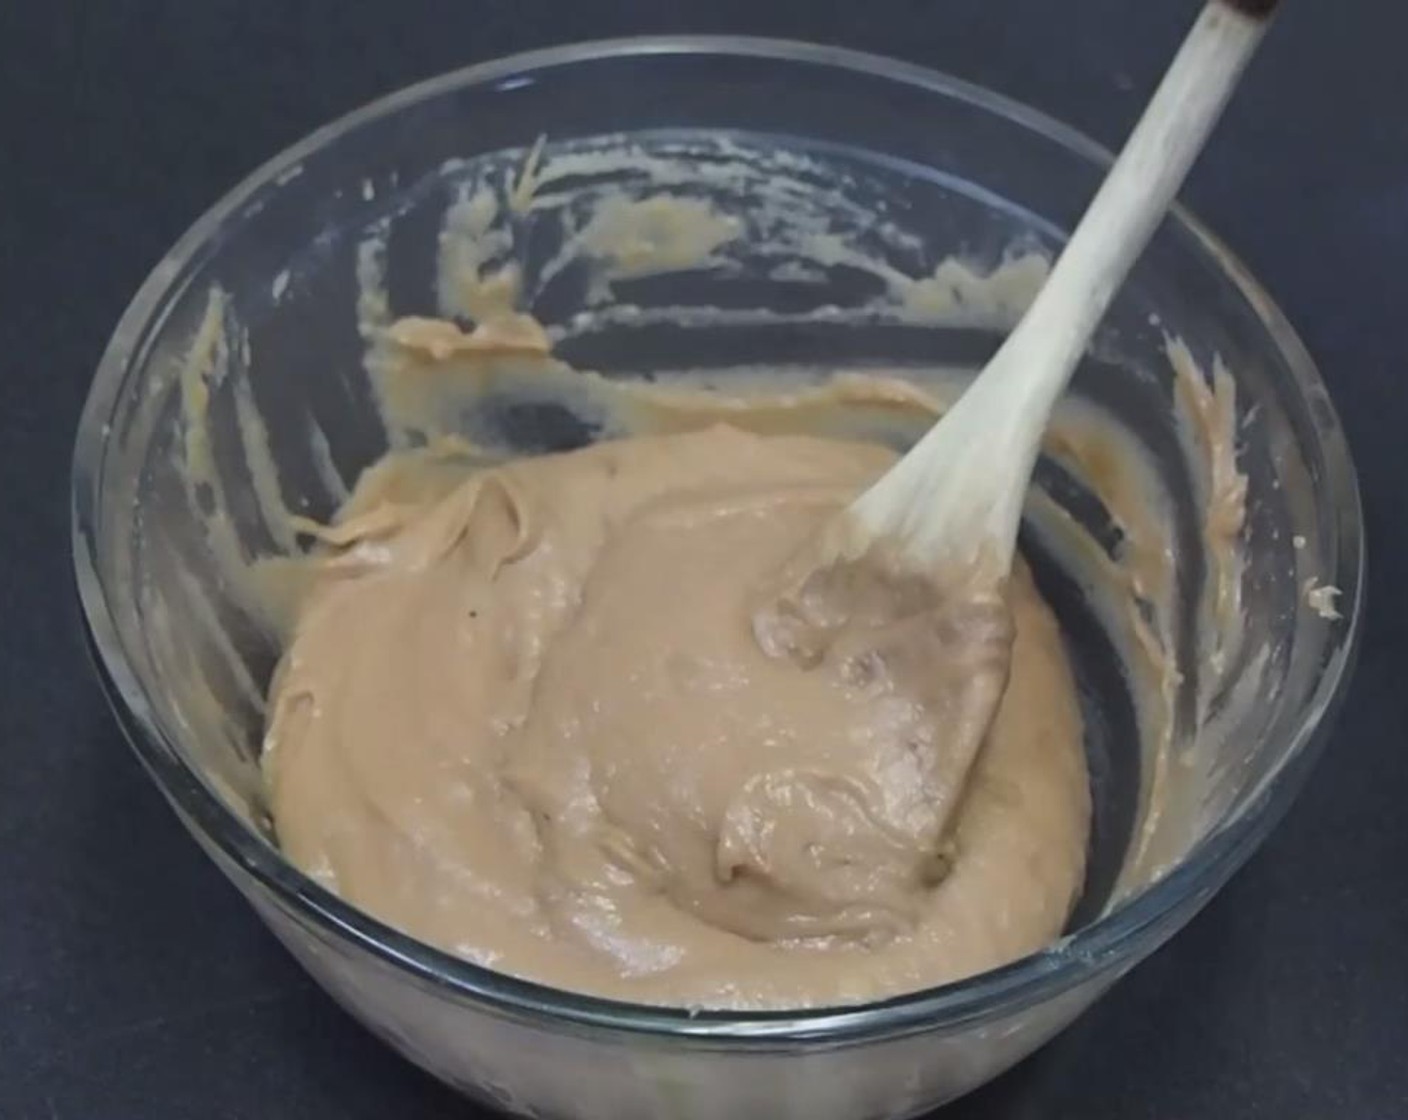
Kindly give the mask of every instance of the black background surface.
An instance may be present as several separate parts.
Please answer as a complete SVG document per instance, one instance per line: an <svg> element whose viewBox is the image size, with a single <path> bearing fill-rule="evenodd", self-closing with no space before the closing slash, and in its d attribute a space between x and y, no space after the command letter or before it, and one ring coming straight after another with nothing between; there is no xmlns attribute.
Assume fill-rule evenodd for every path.
<svg viewBox="0 0 1408 1120"><path fill-rule="evenodd" d="M1032 103L1116 146L1196 9L1192 0L878 0L832 7L809 0L452 0L144 0L6 0L0 8L0 695L0 1116L8 1120L463 1117L481 1116L375 1042L310 984L187 837L118 737L85 663L69 565L67 471L73 429L93 366L127 299L170 242L237 178L317 125L410 81L496 55L576 39L657 31L736 32L836 42L940 67ZM1049 1048L944 1116L1101 1120L1408 1116L1408 614L1408 279L1408 7L1397 0L1291 0L1184 195L1273 291L1321 364L1350 436L1362 477L1371 547L1370 606L1360 669L1331 747L1306 792L1264 849L1196 921Z"/></svg>

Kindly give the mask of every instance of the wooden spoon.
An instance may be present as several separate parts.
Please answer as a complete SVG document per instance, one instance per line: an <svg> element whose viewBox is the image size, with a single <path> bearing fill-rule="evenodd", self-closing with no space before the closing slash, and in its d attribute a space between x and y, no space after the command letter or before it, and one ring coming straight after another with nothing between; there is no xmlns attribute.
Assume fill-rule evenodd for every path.
<svg viewBox="0 0 1408 1120"><path fill-rule="evenodd" d="M843 556L855 557L880 543L905 571L946 572L982 583L999 582L1010 571L1025 493L1048 419L1107 306L1165 213L1263 35L1278 0L1211 0L1204 8L1130 138L1030 309L954 407L894 466L845 510L835 544Z"/></svg>

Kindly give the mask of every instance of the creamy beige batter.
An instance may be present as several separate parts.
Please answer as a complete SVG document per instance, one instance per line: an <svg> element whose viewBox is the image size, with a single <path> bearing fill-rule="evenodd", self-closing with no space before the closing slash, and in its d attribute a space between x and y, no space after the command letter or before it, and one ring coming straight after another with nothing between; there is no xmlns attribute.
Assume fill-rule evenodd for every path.
<svg viewBox="0 0 1408 1120"><path fill-rule="evenodd" d="M280 844L295 864L377 917L449 951L548 985L630 1000L710 1007L798 1007L882 997L967 976L1035 950L1059 934L1082 884L1090 809L1079 712L1057 624L1020 563L1004 592L954 594L927 580L889 578L873 563L792 583L797 555L841 507L894 460L886 449L833 439L758 435L722 425L700 432L622 440L471 472L429 452L390 457L367 475L335 526L274 683L264 762Z"/></svg>

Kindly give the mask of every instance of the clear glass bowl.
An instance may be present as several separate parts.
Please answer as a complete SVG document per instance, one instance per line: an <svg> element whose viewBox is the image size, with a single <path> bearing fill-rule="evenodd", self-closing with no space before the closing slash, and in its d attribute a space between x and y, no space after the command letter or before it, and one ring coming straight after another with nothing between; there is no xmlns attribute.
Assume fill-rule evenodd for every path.
<svg viewBox="0 0 1408 1120"><path fill-rule="evenodd" d="M1114 895L1111 886L1132 831L1139 763L1127 717L1090 711L1097 803L1091 881L1068 936L1040 953L969 980L875 1004L796 1013L704 1013L615 1003L539 987L437 952L347 905L285 862L271 842L258 795L259 701L278 649L242 608L203 544L191 498L171 467L193 341L215 284L249 331L243 376L265 418L285 502L324 517L337 501L325 464L349 479L386 449L365 382L355 314L358 247L370 229L389 231L388 296L397 311L430 313L435 234L456 177L475 160L545 135L560 144L613 132L658 139L720 131L862 169L850 186L924 234L905 267L929 267L950 252L993 264L1017 246L1053 250L1093 192L1109 156L1070 129L984 90L927 70L834 49L735 39L652 39L564 48L477 66L398 92L321 130L261 168L199 220L154 270L121 320L100 365L77 435L73 483L74 559L96 663L130 743L191 832L317 980L373 1030L426 1069L467 1092L528 1115L577 1118L890 1117L918 1114L991 1078L1039 1045L1184 924L1244 861L1286 809L1314 759L1352 658L1362 595L1362 535L1355 479L1341 430L1311 360L1271 301L1221 245L1181 210L1166 220L1115 307L1073 390L1103 405L1169 460L1169 380L1162 331L1180 334L1199 355L1221 354L1238 383L1241 467L1250 487L1243 594L1250 650L1275 650L1269 676L1220 735L1202 822L1180 859L1145 886ZM995 324L917 333L865 322L841 328L813 317L811 326L772 332L738 323L673 332L628 319L570 342L568 358L613 371L729 365L744 356L839 365L907 357L974 365L996 344ZM236 500L261 484L225 461L239 405L212 385L213 470L230 473L231 534L246 552L272 548L255 503ZM786 306L790 292L744 265L709 277L708 300L733 306ZM701 299L687 276L639 280L630 295L647 308ZM1339 587L1342 619L1329 621L1306 604L1304 578ZM844 311L858 278L839 269L808 297ZM554 441L530 421L518 439L528 450ZM309 454L307 419L326 435L326 456ZM574 311L562 298L537 312L560 323ZM1171 487L1180 518L1194 499L1176 478ZM719 197L744 213L747 197Z"/></svg>

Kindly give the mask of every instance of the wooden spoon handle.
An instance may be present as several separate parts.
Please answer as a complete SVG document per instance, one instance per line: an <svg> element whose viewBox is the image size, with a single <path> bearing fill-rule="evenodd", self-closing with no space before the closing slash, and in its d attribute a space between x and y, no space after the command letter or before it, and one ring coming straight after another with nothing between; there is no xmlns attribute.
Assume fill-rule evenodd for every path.
<svg viewBox="0 0 1408 1120"><path fill-rule="evenodd" d="M1114 294L1157 227L1265 31L1272 0L1208 0L1136 128L1027 313L955 406L909 453L850 507L859 540L892 539L918 570L923 564L990 568L1004 574L1010 564L1026 488L1049 415Z"/></svg>

